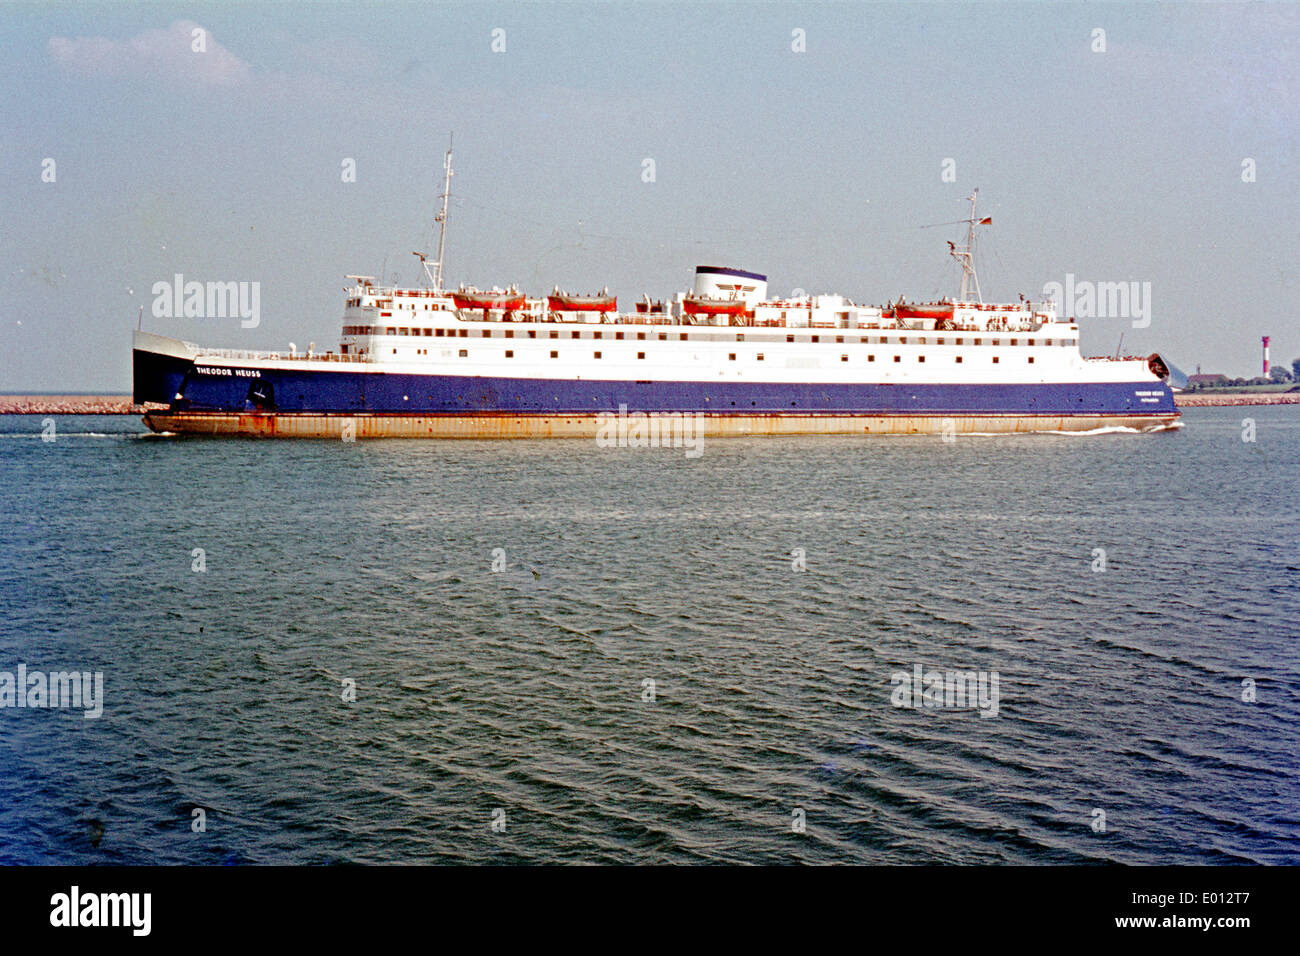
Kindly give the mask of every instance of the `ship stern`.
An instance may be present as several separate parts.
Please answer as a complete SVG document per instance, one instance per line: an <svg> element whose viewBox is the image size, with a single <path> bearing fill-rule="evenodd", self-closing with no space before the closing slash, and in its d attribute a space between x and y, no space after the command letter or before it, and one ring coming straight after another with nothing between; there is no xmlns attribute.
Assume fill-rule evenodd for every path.
<svg viewBox="0 0 1300 956"><path fill-rule="evenodd" d="M133 337L133 401L135 405L158 404L170 406L180 391L185 378L193 367L198 348L193 343L136 330Z"/></svg>

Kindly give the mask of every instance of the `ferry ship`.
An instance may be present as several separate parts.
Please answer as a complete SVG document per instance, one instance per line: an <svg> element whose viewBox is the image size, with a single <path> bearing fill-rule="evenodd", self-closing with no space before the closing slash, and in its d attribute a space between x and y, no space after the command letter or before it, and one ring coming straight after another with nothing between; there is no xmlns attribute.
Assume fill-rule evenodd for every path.
<svg viewBox="0 0 1300 956"><path fill-rule="evenodd" d="M1148 431L1178 426L1173 394L1179 373L1160 356L1096 358L1081 355L1077 322L1057 315L1051 302L983 303L973 259L976 229L992 220L976 216L977 191L971 195L965 248L947 243L963 270L960 296L937 302L862 306L841 295L768 296L766 275L730 267L698 266L692 288L663 302L644 297L632 311L618 312L616 294L561 292L532 298L514 287L445 289L442 278L452 171L450 148L445 157L437 258L418 253L426 284L416 288L385 286L370 276L350 275L338 350L265 352L210 348L137 329L134 340L134 401L149 406L143 421L157 432L316 438L494 438L595 437L610 414L691 415L705 436L1050 432L1081 432L1114 427Z"/></svg>

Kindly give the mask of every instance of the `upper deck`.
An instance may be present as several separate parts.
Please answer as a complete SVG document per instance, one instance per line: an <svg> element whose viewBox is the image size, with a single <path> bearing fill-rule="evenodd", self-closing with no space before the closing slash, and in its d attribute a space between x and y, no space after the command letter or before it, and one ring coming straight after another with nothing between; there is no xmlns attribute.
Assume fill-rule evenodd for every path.
<svg viewBox="0 0 1300 956"><path fill-rule="evenodd" d="M638 312L551 311L545 298L523 297L522 309L458 309L452 293L362 283L349 289L339 349L279 351L190 347L197 366L236 365L304 370L314 366L385 372L493 377L518 375L580 380L597 378L670 380L680 378L756 381L812 380L828 383L867 380L889 383L1067 381L1077 378L1107 380L1140 375L1147 359L1133 356L1085 360L1080 353L1078 325L1058 318L1049 304L1037 308L1027 302L1005 305L949 302L861 306L839 295L764 300L740 315L691 315L682 310L684 295ZM1139 362L1124 372L1116 366Z"/></svg>
<svg viewBox="0 0 1300 956"><path fill-rule="evenodd" d="M365 285L349 288L343 323L370 328L400 323L403 318L457 319L464 321L505 322L557 322L603 325L675 325L745 327L939 329L972 331L988 329L1029 332L1058 321L1051 302L1041 303L1036 309L1030 301L1002 304L967 302L893 303L883 306L864 306L842 295L818 295L771 299L750 304L737 314L729 310L712 314L686 309L695 302L687 292L665 302L638 301L636 311L552 310L549 297L519 296L521 308L459 308L454 294L425 289ZM469 289L469 294L507 296L509 291L496 288L489 290Z"/></svg>

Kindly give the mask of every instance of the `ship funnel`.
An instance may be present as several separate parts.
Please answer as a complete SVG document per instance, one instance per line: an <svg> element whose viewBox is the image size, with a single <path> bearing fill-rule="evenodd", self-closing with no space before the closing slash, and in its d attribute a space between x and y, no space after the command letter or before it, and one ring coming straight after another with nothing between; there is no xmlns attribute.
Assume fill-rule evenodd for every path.
<svg viewBox="0 0 1300 956"><path fill-rule="evenodd" d="M744 299L747 310L752 310L756 304L767 299L767 276L731 268L708 266L698 266L696 270L694 293L698 298Z"/></svg>

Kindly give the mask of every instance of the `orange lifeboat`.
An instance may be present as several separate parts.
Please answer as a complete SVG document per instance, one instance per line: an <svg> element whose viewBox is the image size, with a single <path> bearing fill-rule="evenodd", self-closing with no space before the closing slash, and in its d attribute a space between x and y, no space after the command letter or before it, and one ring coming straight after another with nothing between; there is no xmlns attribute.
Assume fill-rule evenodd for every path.
<svg viewBox="0 0 1300 956"><path fill-rule="evenodd" d="M617 311L617 297L608 293L607 289L596 295L571 295L557 289L547 297L549 311L599 312L604 313Z"/></svg>
<svg viewBox="0 0 1300 956"><path fill-rule="evenodd" d="M683 310L686 314L695 315L718 315L741 316L748 314L745 301L741 299L731 299L711 298L699 296L688 296L683 301Z"/></svg>
<svg viewBox="0 0 1300 956"><path fill-rule="evenodd" d="M457 309L470 310L514 312L523 309L525 304L525 297L523 293L513 292L483 292L461 289L452 296Z"/></svg>

